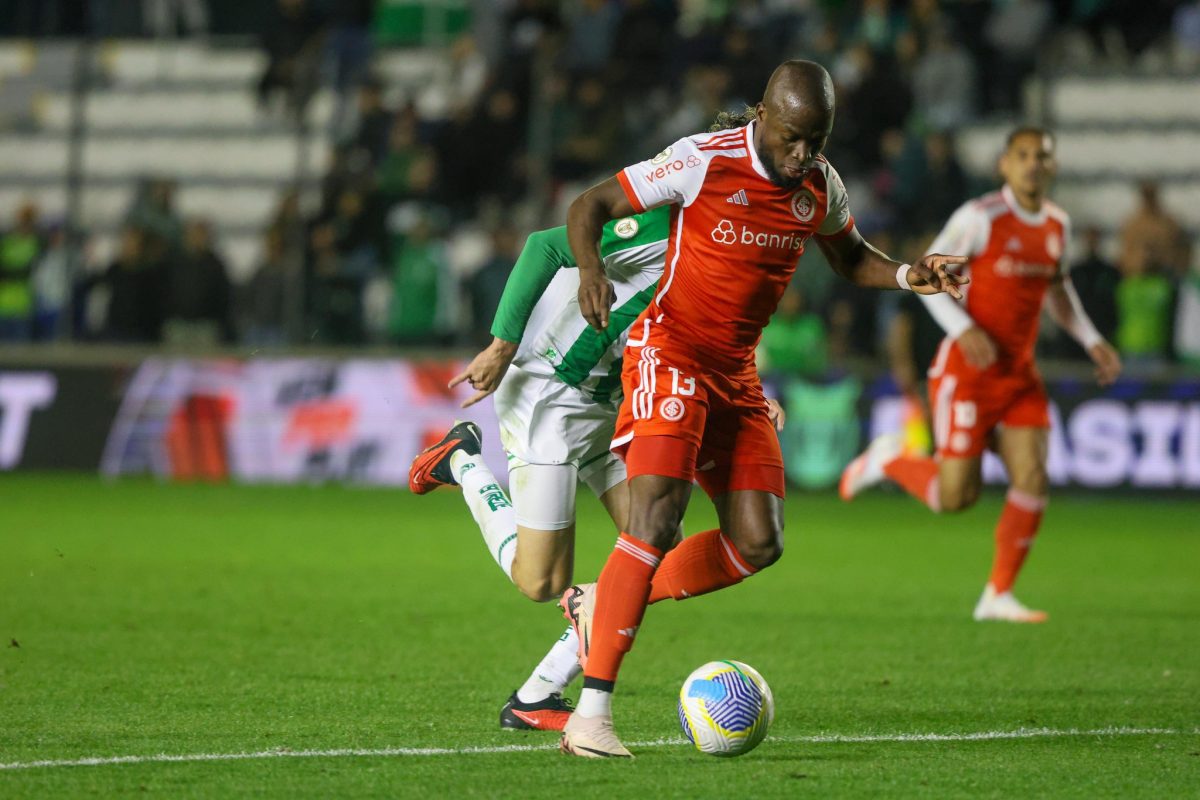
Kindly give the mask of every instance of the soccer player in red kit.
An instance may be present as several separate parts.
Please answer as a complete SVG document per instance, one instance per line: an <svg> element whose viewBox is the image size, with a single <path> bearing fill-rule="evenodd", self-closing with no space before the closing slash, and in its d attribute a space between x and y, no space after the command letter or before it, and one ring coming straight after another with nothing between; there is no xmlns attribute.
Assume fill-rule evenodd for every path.
<svg viewBox="0 0 1200 800"><path fill-rule="evenodd" d="M841 495L848 501L864 488L890 478L934 511L961 511L976 503L982 486L981 463L984 450L993 445L1005 464L1011 485L995 533L995 554L990 578L974 611L974 619L1032 623L1046 620L1045 612L1028 609L1010 591L1040 526L1048 491L1046 464L1049 421L1048 402L1033 356L1042 306L1090 354L1101 386L1113 382L1122 368L1117 354L1092 325L1067 274L1066 246L1071 236L1067 213L1046 198L1056 169L1053 136L1042 128L1026 127L1011 132L999 164L1004 188L963 205L950 219L930 249L967 255L971 286L962 305L944 296L921 298L947 334L929 370L929 388L938 458L904 456L895 436L878 437L843 473Z"/></svg>
<svg viewBox="0 0 1200 800"><path fill-rule="evenodd" d="M732 585L779 559L782 551L783 463L755 368L754 350L809 238L814 237L836 271L861 286L959 294L960 278L949 276L945 267L962 259L928 255L916 267L898 263L867 244L854 226L841 178L821 155L834 121L834 93L828 73L814 62L788 61L775 70L749 125L683 138L649 160L631 166L576 198L568 213L568 238L579 267L581 312L596 329L606 327L613 294L598 257L597 244L605 221L671 204L671 230L664 273L652 302L631 328L622 374L624 393L612 447L626 459L630 490L629 519L595 585L570 587L560 603L579 632L585 680L580 700L563 733L563 752L588 757L629 757L612 728L611 696L623 655L630 650L649 600L684 599ZM693 479L713 498L721 528L689 537L664 556L686 509Z"/></svg>

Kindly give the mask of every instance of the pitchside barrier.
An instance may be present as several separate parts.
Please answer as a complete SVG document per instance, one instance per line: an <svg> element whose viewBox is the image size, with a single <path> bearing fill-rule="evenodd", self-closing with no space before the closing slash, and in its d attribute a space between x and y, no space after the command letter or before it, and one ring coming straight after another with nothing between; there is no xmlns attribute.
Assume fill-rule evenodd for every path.
<svg viewBox="0 0 1200 800"><path fill-rule="evenodd" d="M465 384L451 391L445 385L466 362L447 358L274 357L270 358L99 356L39 359L26 353L19 358L0 357L0 470L95 470L107 476L153 475L164 479L287 483L337 481L393 486L404 486L412 455L439 438L456 419L473 419L485 430L485 457L498 476L505 464L490 399L464 411L458 404L473 393ZM1200 490L1200 376L1167 371L1125 377L1117 385L1101 391L1076 368L1050 365L1043 370L1053 403L1049 469L1053 484L1091 489ZM913 448L930 445L919 399L900 397L888 378L868 364L861 369L839 378L813 382L776 374L765 383L788 410L788 425L781 436L790 482L809 489L834 485L842 468L874 434L902 429ZM989 482L1004 479L998 460L989 456L985 469Z"/></svg>

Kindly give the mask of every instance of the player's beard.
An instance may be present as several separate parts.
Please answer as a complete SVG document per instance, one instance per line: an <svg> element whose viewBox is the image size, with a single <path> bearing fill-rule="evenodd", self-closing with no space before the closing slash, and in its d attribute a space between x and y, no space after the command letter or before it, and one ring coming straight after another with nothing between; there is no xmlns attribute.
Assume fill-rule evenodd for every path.
<svg viewBox="0 0 1200 800"><path fill-rule="evenodd" d="M796 178L788 178L779 171L773 161L769 160L762 160L763 169L767 172L769 180L778 187L785 190L793 190L799 188L808 177L807 169L803 174Z"/></svg>

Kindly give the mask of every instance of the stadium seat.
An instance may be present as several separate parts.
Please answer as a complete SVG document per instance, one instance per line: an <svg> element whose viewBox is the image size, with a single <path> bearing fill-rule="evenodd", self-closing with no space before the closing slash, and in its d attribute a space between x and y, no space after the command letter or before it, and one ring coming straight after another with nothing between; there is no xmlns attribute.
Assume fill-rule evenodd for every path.
<svg viewBox="0 0 1200 800"><path fill-rule="evenodd" d="M1200 125L1200 83L1193 79L1157 78L1102 78L1075 77L1056 79L1049 91L1050 112L1057 124L1068 125L1087 122L1126 125L1131 120L1149 123L1183 122Z"/></svg>

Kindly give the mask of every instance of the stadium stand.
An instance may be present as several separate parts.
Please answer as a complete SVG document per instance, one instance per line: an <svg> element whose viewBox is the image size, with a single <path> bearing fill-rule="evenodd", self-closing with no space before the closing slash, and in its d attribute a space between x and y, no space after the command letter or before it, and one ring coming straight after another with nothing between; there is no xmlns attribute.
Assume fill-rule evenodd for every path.
<svg viewBox="0 0 1200 800"><path fill-rule="evenodd" d="M945 16L958 25L975 69L984 75L992 57L956 4L918 3L877 26L808 16L753 2L740 11L700 12L683 3L669 25L635 2L616 17L592 19L557 3L525 3L500 14L488 4L448 3L381 3L376 28L405 46L375 50L370 72L381 84L388 112L411 115L420 145L438 151L432 168L443 194L433 205L451 212L433 231L461 288L488 256L486 242L498 223L526 230L560 222L564 199L596 175L554 174L566 160L551 156L539 173L539 117L555 131L580 126L572 85L589 77L561 48L590 46L594 60L606 54L654 68L645 84L619 68L610 75L612 87L652 107L659 124L638 129L626 107L620 136L613 137L600 161L616 165L659 147L675 126L691 127L710 117L712 107L735 107L753 79L750 69L722 61L722 48L750 60L743 33L777 31L766 39L766 52L816 57L830 64L846 105L838 125L854 128L855 116L877 108L856 80L876 81L890 68L903 75L896 90L907 93L919 55L947 32ZM287 190L301 186L306 217L318 205L321 184L343 167L336 147L354 134L353 103L326 78L308 106L303 130L287 116L258 107L253 89L267 64L265 52L244 38L190 40L100 39L94 47L82 123L82 188L78 198L79 223L89 238L89 264L108 264L140 182L152 177L174 180L176 213L210 220L235 283L246 283L262 260L263 236ZM987 90L963 107L970 121L949 133L970 183L948 194L989 183L1002 137L1016 119L1045 123L1058 131L1062 169L1055 196L1073 215L1077 239L1087 227L1103 231L1103 252L1116 255L1120 225L1137 208L1137 183L1150 178L1162 186L1163 203L1194 237L1200 229L1200 83L1162 54L1171 48L1164 28L1128 32L1123 56L1111 57L1108 44L1087 58L1056 58L1058 32L1040 32L1041 58L1024 79L1019 112L994 106ZM67 40L0 39L0 228L31 200L45 221L61 220L67 212L73 89L78 50ZM928 134L930 121L909 115L910 100L884 130L860 126L857 149L837 153L861 219L889 231L905 247L903 182L905 153ZM518 180L504 194L505 178L470 173L444 156L460 138L498 129L497 120L512 122L502 146ZM486 86L488 102L511 91L514 110L482 105L466 123L454 117L455 105ZM637 35L649 31L686 41L701 54L684 56L671 47L650 55ZM543 75L543 92L529 88L541 48L555 51L566 70ZM447 36L445 14L452 14L455 31L473 23L479 40L477 51ZM436 17L438 45L410 33ZM464 323L469 301L450 316ZM613 26L606 38L587 26Z"/></svg>

